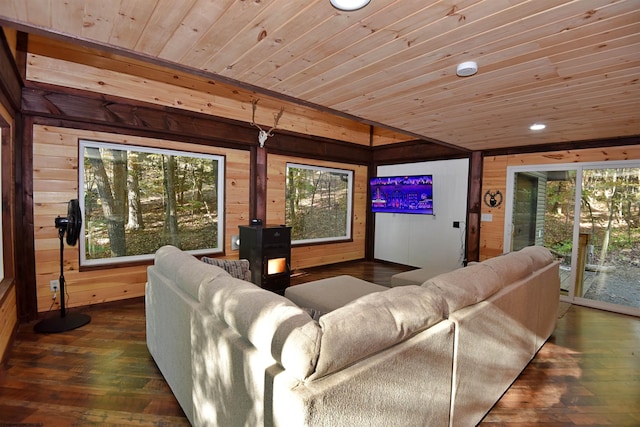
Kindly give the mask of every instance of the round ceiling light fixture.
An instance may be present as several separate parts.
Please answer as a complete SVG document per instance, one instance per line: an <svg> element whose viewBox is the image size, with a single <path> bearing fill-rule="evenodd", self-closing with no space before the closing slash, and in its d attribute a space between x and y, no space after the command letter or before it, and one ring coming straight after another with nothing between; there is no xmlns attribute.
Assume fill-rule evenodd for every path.
<svg viewBox="0 0 640 427"><path fill-rule="evenodd" d="M371 0L329 0L332 6L339 10L346 11L354 11L362 8L369 4Z"/></svg>
<svg viewBox="0 0 640 427"><path fill-rule="evenodd" d="M469 61L461 63L457 66L457 69L456 74L460 77L466 77L471 76L477 73L478 69L477 63L473 61Z"/></svg>
<svg viewBox="0 0 640 427"><path fill-rule="evenodd" d="M537 131L542 130L546 128L546 125L541 123L534 123L528 128L533 131Z"/></svg>

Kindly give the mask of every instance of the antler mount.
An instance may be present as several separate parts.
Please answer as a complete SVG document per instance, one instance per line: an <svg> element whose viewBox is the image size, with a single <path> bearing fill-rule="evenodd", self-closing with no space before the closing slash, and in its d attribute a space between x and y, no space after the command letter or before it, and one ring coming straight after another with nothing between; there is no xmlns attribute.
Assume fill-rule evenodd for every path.
<svg viewBox="0 0 640 427"><path fill-rule="evenodd" d="M259 129L258 140L261 148L263 148L267 138L273 136L273 132L277 127L279 119L283 116L284 109L282 106L278 114L274 114L274 125L267 131L263 130L255 121L255 113L257 108L257 104L260 99L252 99L252 117L251 126L255 126Z"/></svg>

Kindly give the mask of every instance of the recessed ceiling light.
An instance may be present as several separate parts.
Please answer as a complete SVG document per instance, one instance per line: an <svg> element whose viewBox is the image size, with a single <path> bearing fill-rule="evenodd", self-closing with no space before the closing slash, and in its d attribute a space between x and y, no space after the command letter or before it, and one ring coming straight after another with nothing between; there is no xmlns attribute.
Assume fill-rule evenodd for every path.
<svg viewBox="0 0 640 427"><path fill-rule="evenodd" d="M337 9L345 11L354 11L362 8L366 6L371 0L330 0L330 4Z"/></svg>
<svg viewBox="0 0 640 427"><path fill-rule="evenodd" d="M535 123L530 126L530 130L536 131L538 130L542 130L546 128L546 125L541 123Z"/></svg>

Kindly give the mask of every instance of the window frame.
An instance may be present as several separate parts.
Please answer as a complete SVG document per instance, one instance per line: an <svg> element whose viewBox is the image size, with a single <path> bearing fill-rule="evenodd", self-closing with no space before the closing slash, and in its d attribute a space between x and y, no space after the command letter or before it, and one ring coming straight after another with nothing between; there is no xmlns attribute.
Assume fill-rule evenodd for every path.
<svg viewBox="0 0 640 427"><path fill-rule="evenodd" d="M92 148L142 152L152 154L166 155L210 159L218 162L218 175L216 180L217 190L217 232L217 248L207 248L188 250L184 250L192 255L213 254L220 254L224 252L225 210L224 212L225 188L225 156L221 155L186 151L113 142L99 141L81 138L78 144L79 149L78 160L78 188L80 207L82 214L82 226L79 241L79 249L80 253L79 264L81 268L96 267L153 260L155 253L140 255L135 255L94 259L87 259L86 254L85 188L85 151L86 147Z"/></svg>
<svg viewBox="0 0 640 427"><path fill-rule="evenodd" d="M348 176L347 185L347 193L346 231L344 235L328 237L292 240L291 242L292 246L297 246L314 244L335 243L352 240L353 218L354 181L355 175L354 170L323 166L298 163L294 162L286 162L285 176L288 177L288 172L290 167L312 170L317 170L325 172L345 174ZM288 179L285 179L285 196L287 192ZM285 210L285 221L287 220L286 215L286 207Z"/></svg>

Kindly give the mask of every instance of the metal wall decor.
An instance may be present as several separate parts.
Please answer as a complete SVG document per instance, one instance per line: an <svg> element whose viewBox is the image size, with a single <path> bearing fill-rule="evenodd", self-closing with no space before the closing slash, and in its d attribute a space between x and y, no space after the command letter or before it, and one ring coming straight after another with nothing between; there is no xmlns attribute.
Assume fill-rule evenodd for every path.
<svg viewBox="0 0 640 427"><path fill-rule="evenodd" d="M503 200L503 196L501 192L497 189L494 193L490 190L486 190L488 191L484 194L484 203L489 207L494 208L498 207L502 204Z"/></svg>

